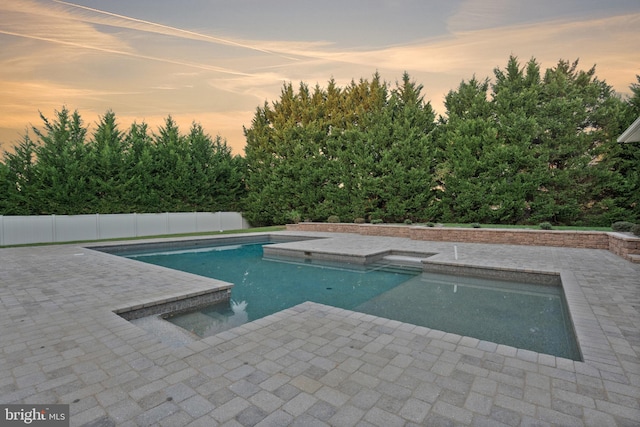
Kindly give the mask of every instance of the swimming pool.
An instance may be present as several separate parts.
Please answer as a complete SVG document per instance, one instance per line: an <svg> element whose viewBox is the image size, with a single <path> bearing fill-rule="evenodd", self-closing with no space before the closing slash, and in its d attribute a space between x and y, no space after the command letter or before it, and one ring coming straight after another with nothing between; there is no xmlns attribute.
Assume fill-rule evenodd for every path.
<svg viewBox="0 0 640 427"><path fill-rule="evenodd" d="M212 335L253 320L261 318L306 301L316 302L480 339L576 360L581 358L561 287L427 273L411 268L400 268L376 264L366 266L288 259L267 259L263 257L263 246L270 242L260 242L194 248L162 249L154 248L152 252L119 253L129 258L235 283L231 293L231 301L209 306L196 311L166 316L167 320L202 337Z"/></svg>

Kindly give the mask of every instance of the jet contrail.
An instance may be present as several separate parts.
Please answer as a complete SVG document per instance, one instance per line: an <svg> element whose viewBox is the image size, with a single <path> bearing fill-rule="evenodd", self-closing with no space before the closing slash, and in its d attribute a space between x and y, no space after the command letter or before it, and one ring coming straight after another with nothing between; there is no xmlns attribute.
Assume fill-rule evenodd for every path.
<svg viewBox="0 0 640 427"><path fill-rule="evenodd" d="M228 74L244 76L253 76L253 74L241 72L219 67L202 64L179 61L163 58L145 55L118 50L99 47L47 37L37 36L13 32L0 29L0 34L4 34L19 37L38 40L86 49L143 59L150 60L172 64Z"/></svg>
<svg viewBox="0 0 640 427"><path fill-rule="evenodd" d="M97 13L151 26L155 27L175 33L180 33L201 39L209 40L217 43L229 45L257 51L268 54L284 57L288 59L295 60L295 58L286 57L276 52L222 38L210 36L205 34L195 32L178 28L157 23L140 19L114 13L85 6L75 4L60 0L53 0L54 2L65 5L86 10Z"/></svg>

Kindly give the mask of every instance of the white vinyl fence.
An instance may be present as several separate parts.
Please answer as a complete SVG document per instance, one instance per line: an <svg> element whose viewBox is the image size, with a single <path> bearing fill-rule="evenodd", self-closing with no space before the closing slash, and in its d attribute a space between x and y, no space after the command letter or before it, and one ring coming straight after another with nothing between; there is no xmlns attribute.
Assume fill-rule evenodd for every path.
<svg viewBox="0 0 640 427"><path fill-rule="evenodd" d="M106 214L76 215L18 216L0 216L0 246L35 243L63 242L159 235L231 230L249 228L248 222L238 212L185 212L183 213Z"/></svg>

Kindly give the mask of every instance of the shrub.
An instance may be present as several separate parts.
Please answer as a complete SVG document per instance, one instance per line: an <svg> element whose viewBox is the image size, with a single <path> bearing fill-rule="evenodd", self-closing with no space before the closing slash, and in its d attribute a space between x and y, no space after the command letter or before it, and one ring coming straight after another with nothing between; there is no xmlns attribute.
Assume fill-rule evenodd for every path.
<svg viewBox="0 0 640 427"><path fill-rule="evenodd" d="M436 225L432 222L427 222L426 225L428 227L433 227Z"/></svg>
<svg viewBox="0 0 640 427"><path fill-rule="evenodd" d="M618 221L613 223L611 227L613 231L618 232L630 232L632 229L634 225L635 224L627 221Z"/></svg>
<svg viewBox="0 0 640 427"><path fill-rule="evenodd" d="M354 219L354 223L359 224L365 223L366 222L365 218L359 217L358 217Z"/></svg>
<svg viewBox="0 0 640 427"><path fill-rule="evenodd" d="M288 220L295 224L299 223L301 220L301 216L299 212L295 210L291 210L288 214Z"/></svg>
<svg viewBox="0 0 640 427"><path fill-rule="evenodd" d="M481 225L478 223L472 223L471 226L473 228L481 228Z"/></svg>
<svg viewBox="0 0 640 427"><path fill-rule="evenodd" d="M372 219L371 222L371 224L379 224L383 223L383 220L381 219Z"/></svg>
<svg viewBox="0 0 640 427"><path fill-rule="evenodd" d="M540 229L545 230L551 230L553 228L551 223L549 222L543 222L539 224Z"/></svg>
<svg viewBox="0 0 640 427"><path fill-rule="evenodd" d="M332 215L328 217L327 222L332 223L339 223L340 221L340 220L339 216L335 215Z"/></svg>
<svg viewBox="0 0 640 427"><path fill-rule="evenodd" d="M637 224L633 225L630 231L635 235L640 237L640 224Z"/></svg>
<svg viewBox="0 0 640 427"><path fill-rule="evenodd" d="M411 219L405 219L404 222L404 224L409 225L411 225L413 223Z"/></svg>

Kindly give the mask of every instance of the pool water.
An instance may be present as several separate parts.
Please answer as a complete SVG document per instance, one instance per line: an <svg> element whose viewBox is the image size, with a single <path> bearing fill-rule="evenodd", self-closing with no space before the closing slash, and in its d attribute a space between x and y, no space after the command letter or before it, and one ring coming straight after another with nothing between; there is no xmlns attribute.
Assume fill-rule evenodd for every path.
<svg viewBox="0 0 640 427"><path fill-rule="evenodd" d="M263 259L263 243L214 247L191 250L183 250L128 256L138 260L221 280L234 283L230 298L239 303L243 301L248 303L246 310L249 322L304 302L311 301L347 309L351 309L392 288L417 275L417 271L401 269L385 269L333 264L314 264L302 262ZM216 307L215 310L224 310L224 307ZM230 305L226 304L226 309L231 310Z"/></svg>
<svg viewBox="0 0 640 427"><path fill-rule="evenodd" d="M580 355L561 287L535 284L515 283L469 277L464 277L427 273L422 274L354 308L354 310L461 335L474 337L482 340L509 345L515 347L577 360L581 360Z"/></svg>
<svg viewBox="0 0 640 427"><path fill-rule="evenodd" d="M493 342L580 361L580 355L560 286L548 286L425 273L417 270L377 265L363 266L329 263L314 263L297 260L263 259L263 243L248 244L139 253L124 256L146 262L234 283L231 293L231 301L210 306L191 312L168 316L167 320L202 337L206 337L277 312L306 301L310 301L356 311Z"/></svg>

